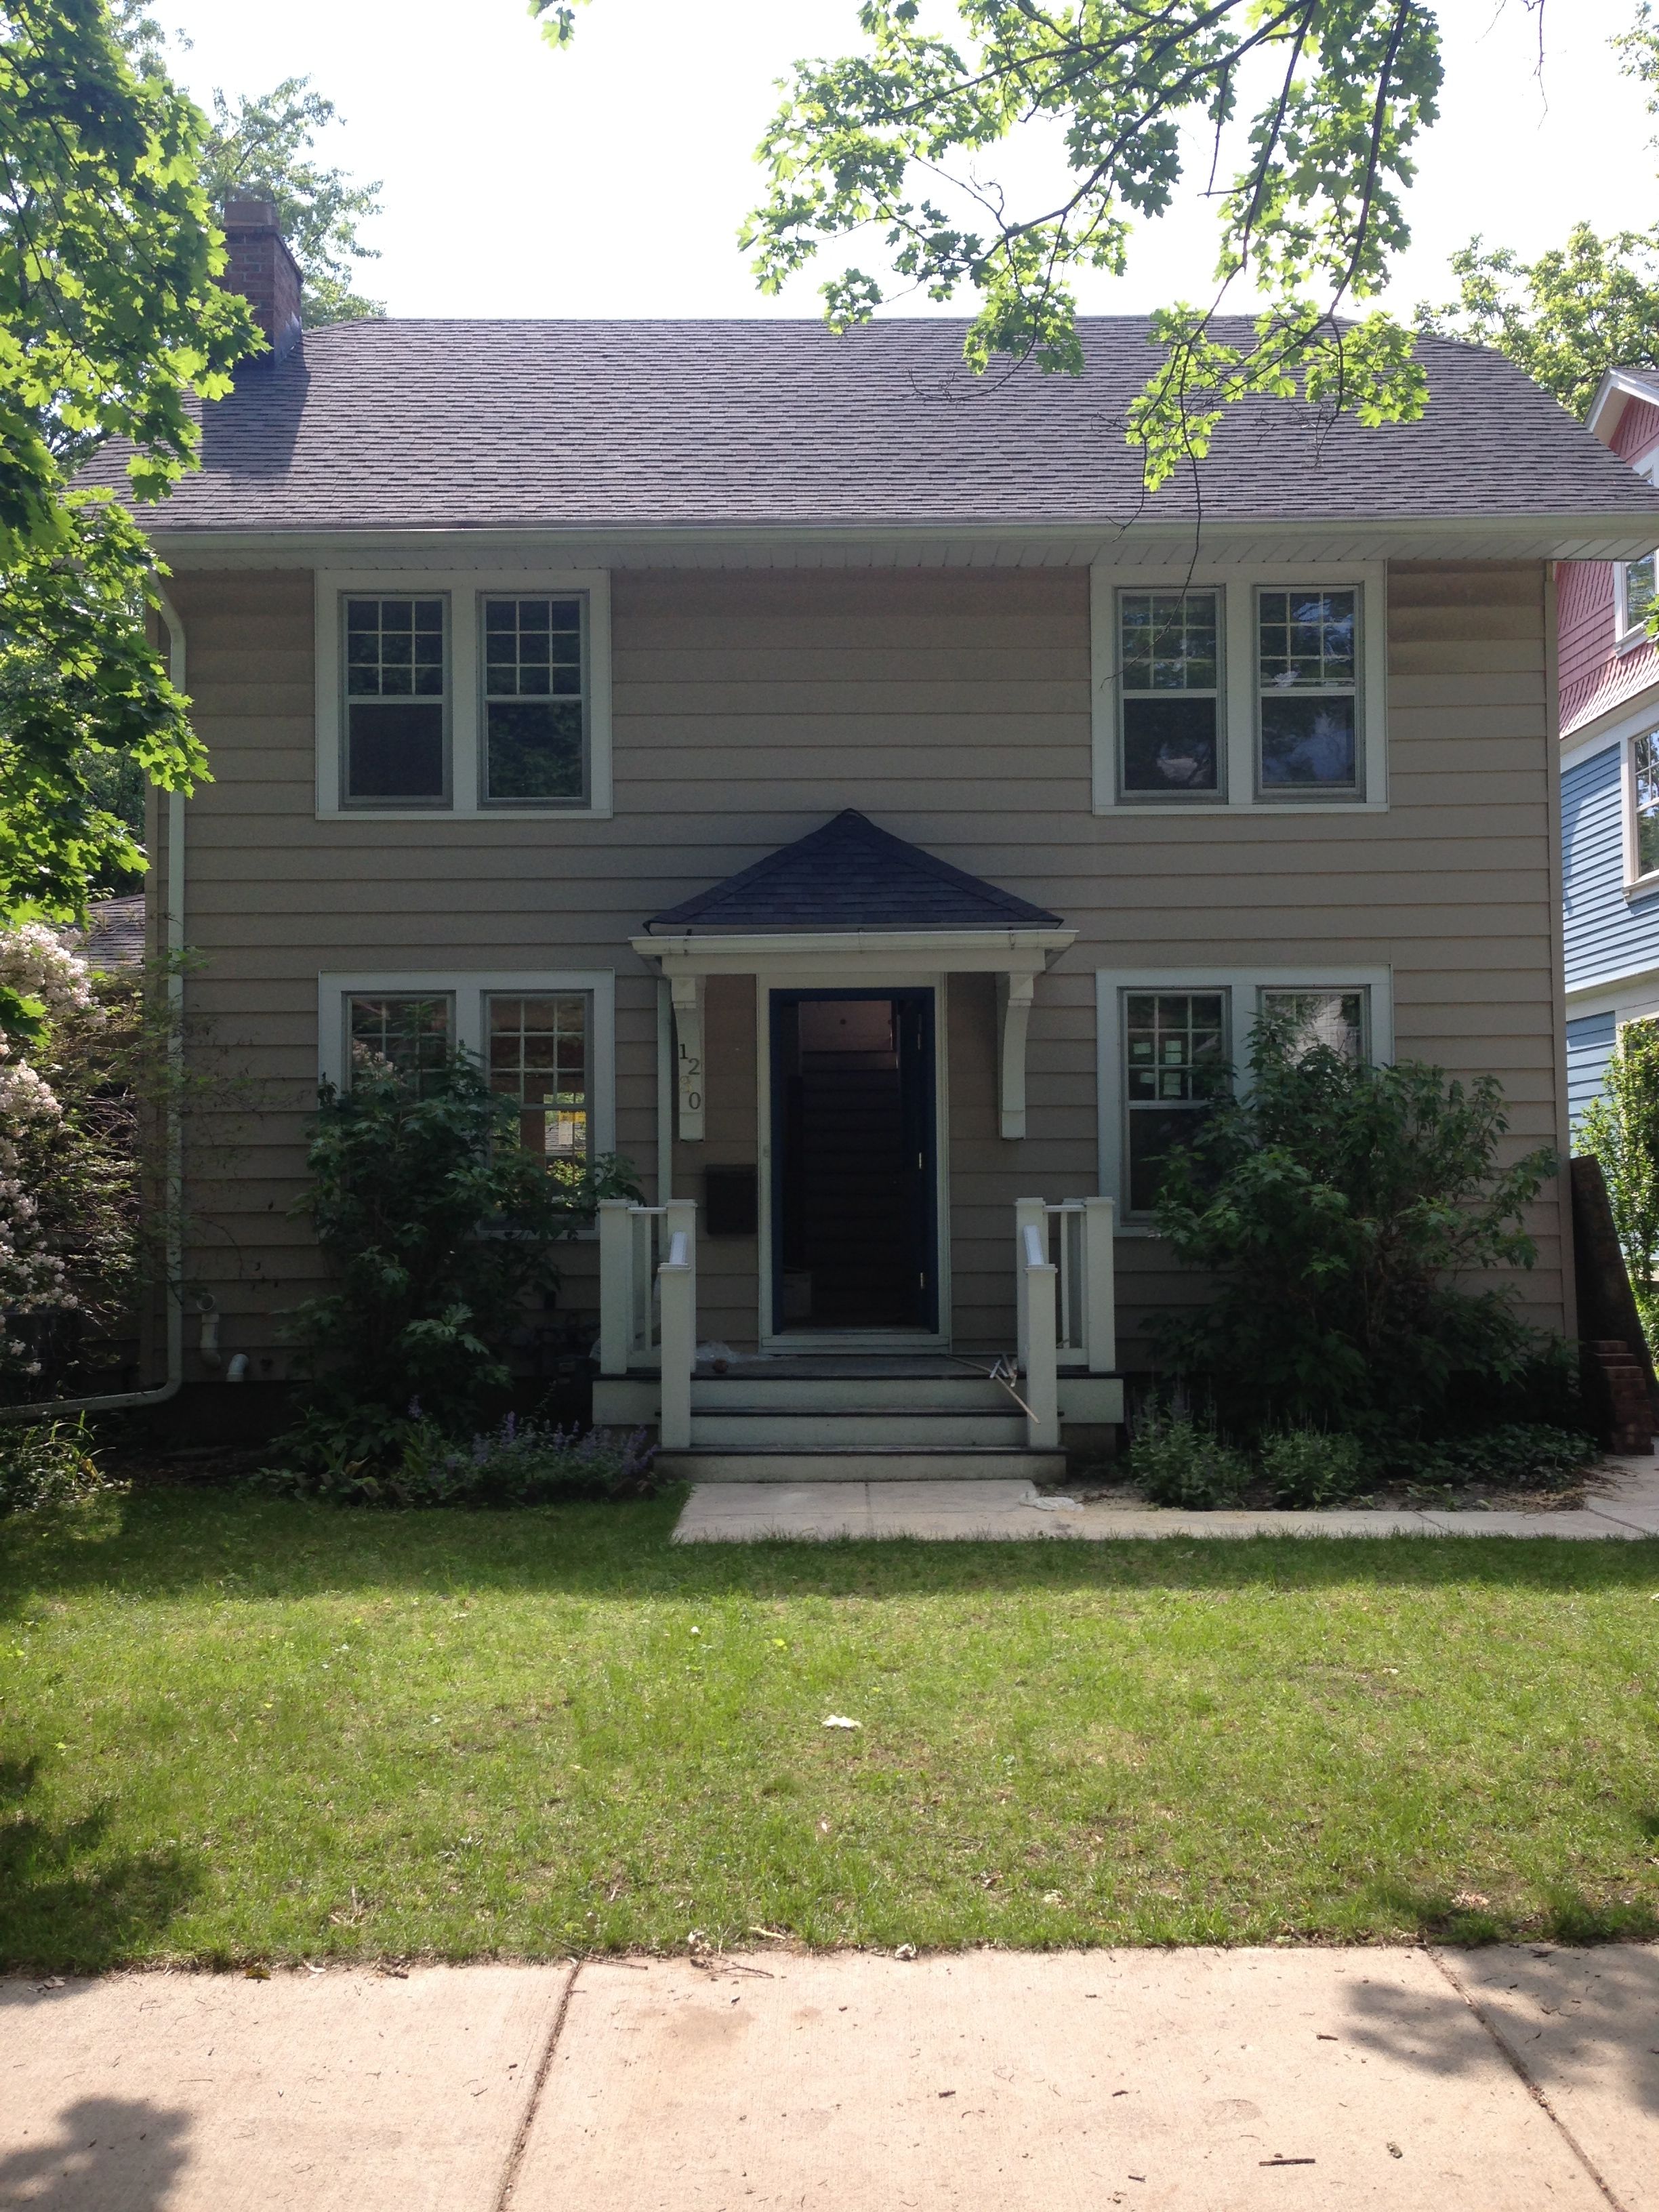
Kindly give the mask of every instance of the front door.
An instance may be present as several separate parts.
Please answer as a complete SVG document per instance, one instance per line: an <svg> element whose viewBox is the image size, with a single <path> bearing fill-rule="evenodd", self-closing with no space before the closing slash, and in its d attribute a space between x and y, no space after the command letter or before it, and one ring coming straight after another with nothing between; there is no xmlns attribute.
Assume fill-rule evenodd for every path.
<svg viewBox="0 0 1659 2212"><path fill-rule="evenodd" d="M771 994L774 1329L936 1331L938 1324L934 993L922 988L885 991L777 991Z"/></svg>

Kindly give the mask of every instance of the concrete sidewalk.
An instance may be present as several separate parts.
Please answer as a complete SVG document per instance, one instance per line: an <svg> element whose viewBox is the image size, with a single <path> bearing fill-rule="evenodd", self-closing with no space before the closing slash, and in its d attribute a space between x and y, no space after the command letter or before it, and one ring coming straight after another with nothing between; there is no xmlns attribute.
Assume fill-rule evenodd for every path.
<svg viewBox="0 0 1659 2212"><path fill-rule="evenodd" d="M1042 1496L1029 1480L825 1482L817 1484L708 1483L694 1487L672 1534L679 1543L898 1537L966 1540L1062 1538L1099 1540L1280 1534L1331 1537L1456 1534L1631 1540L1659 1534L1659 1455L1609 1459L1584 1509L1556 1511L1339 1509L1317 1511L1264 1510L1188 1511L1152 1507L1127 1494L1089 1501Z"/></svg>
<svg viewBox="0 0 1659 2212"><path fill-rule="evenodd" d="M227 1976L125 1976L64 1985L0 1983L0 2205L76 2212L738 2212L749 2205L1054 2212L1117 2204L1200 2211L1659 2212L1659 1950L1626 1946L1577 1953L1540 1947L1441 1954L1420 1949L971 1954L907 1962L860 1954L512 1967Z"/></svg>

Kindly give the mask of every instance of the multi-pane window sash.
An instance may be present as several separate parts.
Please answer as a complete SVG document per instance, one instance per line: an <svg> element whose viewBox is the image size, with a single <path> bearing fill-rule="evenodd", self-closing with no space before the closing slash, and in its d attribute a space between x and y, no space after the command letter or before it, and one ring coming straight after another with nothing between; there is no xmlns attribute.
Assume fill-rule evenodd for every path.
<svg viewBox="0 0 1659 2212"><path fill-rule="evenodd" d="M452 1052L453 1001L448 994L389 994L351 996L347 1002L349 1071L380 1065L391 1066L423 1096L432 1089Z"/></svg>
<svg viewBox="0 0 1659 2212"><path fill-rule="evenodd" d="M1169 1156L1198 1135L1209 1106L1226 1088L1225 994L1216 990L1175 993L1127 992L1124 994L1129 1214L1144 1218L1152 1212Z"/></svg>
<svg viewBox="0 0 1659 2212"><path fill-rule="evenodd" d="M1636 872L1644 878L1659 872L1659 730L1638 736L1632 744Z"/></svg>
<svg viewBox="0 0 1659 2212"><path fill-rule="evenodd" d="M1125 590L1118 594L1120 714L1119 779L1125 797L1217 798L1222 791L1220 593L1214 590L1181 592Z"/></svg>
<svg viewBox="0 0 1659 2212"><path fill-rule="evenodd" d="M1264 989L1260 995L1263 1017L1284 1026L1294 1056L1298 1057L1316 1048L1327 1048L1357 1063L1366 1057L1366 994L1362 990Z"/></svg>
<svg viewBox="0 0 1659 2212"><path fill-rule="evenodd" d="M448 643L447 601L441 596L353 596L344 600L346 749L343 798L349 802L443 805L448 796Z"/></svg>
<svg viewBox="0 0 1659 2212"><path fill-rule="evenodd" d="M484 701L484 799L497 805L580 805L587 798L587 696L583 599L577 596L489 597L483 601Z"/></svg>
<svg viewBox="0 0 1659 2212"><path fill-rule="evenodd" d="M1263 794L1318 793L1358 794L1358 594L1356 589L1262 589L1257 592L1258 781Z"/></svg>
<svg viewBox="0 0 1659 2212"><path fill-rule="evenodd" d="M574 1168L589 1158L591 1085L589 998L584 993L526 995L490 994L486 1005L488 1069L492 1090L514 1099L520 1106L521 1137L527 1149L552 1164Z"/></svg>

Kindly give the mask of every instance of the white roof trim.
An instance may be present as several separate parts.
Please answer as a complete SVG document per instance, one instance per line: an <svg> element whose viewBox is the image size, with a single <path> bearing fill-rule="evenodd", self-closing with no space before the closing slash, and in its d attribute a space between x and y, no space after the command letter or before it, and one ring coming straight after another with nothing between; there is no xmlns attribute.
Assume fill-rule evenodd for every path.
<svg viewBox="0 0 1659 2212"><path fill-rule="evenodd" d="M781 968L821 972L827 981L848 981L850 972L891 972L896 966L929 966L951 972L1036 976L1077 940L1074 929L984 928L981 929L773 933L751 934L637 936L630 939L634 951L668 976L766 973Z"/></svg>
<svg viewBox="0 0 1659 2212"><path fill-rule="evenodd" d="M1659 373L1638 371L1615 368L1605 372L1585 418L1586 427L1609 447L1626 403L1632 399L1659 406ZM1615 398L1621 403L1604 428L1601 418Z"/></svg>

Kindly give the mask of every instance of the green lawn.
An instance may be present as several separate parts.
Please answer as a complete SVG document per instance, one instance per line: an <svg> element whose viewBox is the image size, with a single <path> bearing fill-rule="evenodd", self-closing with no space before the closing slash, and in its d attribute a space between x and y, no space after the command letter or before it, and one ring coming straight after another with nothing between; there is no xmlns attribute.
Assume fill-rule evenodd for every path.
<svg viewBox="0 0 1659 2212"><path fill-rule="evenodd" d="M1438 1540L668 1547L677 1501L495 1516L354 1514L216 1492L155 1491L106 1502L64 1522L0 1522L0 1963L68 1969L147 1960L549 1953L746 1937L758 1925L817 1944L1058 1944L1547 1935L1562 1940L1659 1930L1659 1544Z"/></svg>

